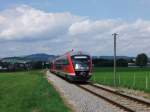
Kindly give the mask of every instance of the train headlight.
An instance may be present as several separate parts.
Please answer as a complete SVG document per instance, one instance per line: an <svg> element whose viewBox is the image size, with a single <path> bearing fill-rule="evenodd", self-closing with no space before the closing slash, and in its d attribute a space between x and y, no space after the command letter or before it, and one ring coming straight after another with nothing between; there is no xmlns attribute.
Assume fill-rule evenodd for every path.
<svg viewBox="0 0 150 112"><path fill-rule="evenodd" d="M80 64L75 64L75 69L78 70L88 70L89 69L88 65L87 67L85 67Z"/></svg>
<svg viewBox="0 0 150 112"><path fill-rule="evenodd" d="M75 64L75 69L81 69L81 65L77 64Z"/></svg>

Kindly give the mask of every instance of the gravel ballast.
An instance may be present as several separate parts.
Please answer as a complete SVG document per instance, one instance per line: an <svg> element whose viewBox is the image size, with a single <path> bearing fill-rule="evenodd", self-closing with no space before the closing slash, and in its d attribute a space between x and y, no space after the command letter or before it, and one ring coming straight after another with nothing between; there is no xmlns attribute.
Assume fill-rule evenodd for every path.
<svg viewBox="0 0 150 112"><path fill-rule="evenodd" d="M61 95L64 95L61 97L64 97L70 105L72 105L74 109L71 109L77 112L122 112L124 111L115 106L105 101L104 100L92 95L92 94L89 93L79 88L73 84L71 84L57 76L47 71L47 77L50 82L57 88Z"/></svg>

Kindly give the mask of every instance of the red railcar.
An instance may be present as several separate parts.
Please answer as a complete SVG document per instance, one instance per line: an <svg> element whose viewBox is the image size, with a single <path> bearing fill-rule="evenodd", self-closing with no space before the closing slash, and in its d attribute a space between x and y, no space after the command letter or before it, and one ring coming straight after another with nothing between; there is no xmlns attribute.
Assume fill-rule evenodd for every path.
<svg viewBox="0 0 150 112"><path fill-rule="evenodd" d="M92 70L92 60L90 56L90 55L80 52L75 52L77 53L71 52L67 52L67 53L57 58L51 62L51 64L50 71L67 79L67 80L74 81L86 81L90 79Z"/></svg>

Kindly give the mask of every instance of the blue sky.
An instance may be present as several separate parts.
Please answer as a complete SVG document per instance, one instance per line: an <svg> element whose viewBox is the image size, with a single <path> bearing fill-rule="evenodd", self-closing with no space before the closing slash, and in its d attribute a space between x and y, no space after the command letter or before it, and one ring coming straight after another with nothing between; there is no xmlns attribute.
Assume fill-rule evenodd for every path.
<svg viewBox="0 0 150 112"><path fill-rule="evenodd" d="M77 15L83 16L87 16L94 19L98 19L117 18L121 18L127 20L131 20L133 21L138 18L149 19L150 19L149 9L150 5L150 1L148 0L3 0L3 1L0 5L0 9L2 10L7 8L10 7L22 4L30 5L32 7L36 8L49 12L70 12Z"/></svg>
<svg viewBox="0 0 150 112"><path fill-rule="evenodd" d="M150 4L150 0L5 0L1 0L0 9L0 48L6 48L4 49L0 49L0 57L11 56L15 56L26 55L36 53L61 54L71 49L82 50L91 53L91 55L113 55L113 40L112 33L117 32L119 33L119 37L117 40L117 55L135 56L140 53L145 53L150 56L150 37L150 15L149 10Z"/></svg>

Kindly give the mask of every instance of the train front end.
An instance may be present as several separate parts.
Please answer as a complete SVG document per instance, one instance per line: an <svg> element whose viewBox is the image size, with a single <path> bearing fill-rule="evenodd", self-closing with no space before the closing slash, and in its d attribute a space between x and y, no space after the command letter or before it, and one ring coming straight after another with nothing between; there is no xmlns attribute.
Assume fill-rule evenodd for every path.
<svg viewBox="0 0 150 112"><path fill-rule="evenodd" d="M92 64L92 60L90 56L89 55L85 55L82 54L78 55L72 55L71 58L75 74L74 80L77 81L86 81L90 79L91 78Z"/></svg>

